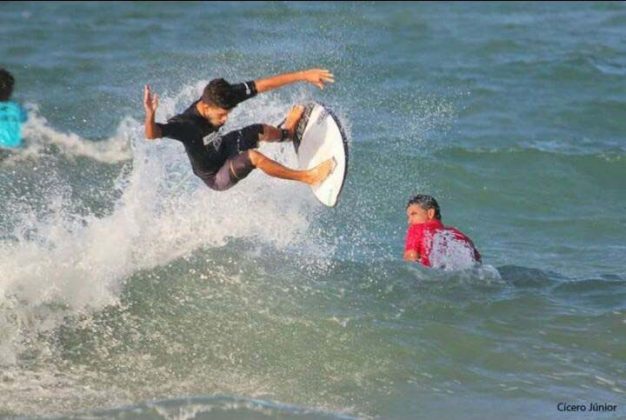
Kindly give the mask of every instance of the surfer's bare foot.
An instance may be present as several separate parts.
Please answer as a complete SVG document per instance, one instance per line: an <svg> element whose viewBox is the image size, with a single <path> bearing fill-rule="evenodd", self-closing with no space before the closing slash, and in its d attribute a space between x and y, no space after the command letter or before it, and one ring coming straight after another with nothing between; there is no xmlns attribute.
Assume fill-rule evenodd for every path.
<svg viewBox="0 0 626 420"><path fill-rule="evenodd" d="M293 140L298 123L300 120L304 111L304 107L301 105L295 105L291 110L287 116L285 120L284 127L289 133L289 137Z"/></svg>
<svg viewBox="0 0 626 420"><path fill-rule="evenodd" d="M334 159L328 159L315 167L309 170L307 179L305 179L305 182L310 185L315 185L320 183L326 179L331 173L335 167L335 163Z"/></svg>

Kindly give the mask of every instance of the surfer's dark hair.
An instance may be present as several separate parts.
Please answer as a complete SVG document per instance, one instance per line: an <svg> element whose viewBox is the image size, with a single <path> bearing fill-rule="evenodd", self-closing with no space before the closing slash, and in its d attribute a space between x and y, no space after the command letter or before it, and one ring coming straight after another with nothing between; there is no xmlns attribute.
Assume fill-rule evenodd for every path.
<svg viewBox="0 0 626 420"><path fill-rule="evenodd" d="M439 205L435 198L429 195L416 195L409 200L407 204L407 208L413 204L418 205L424 210L435 209L435 219L441 220L441 214Z"/></svg>
<svg viewBox="0 0 626 420"><path fill-rule="evenodd" d="M232 86L225 79L221 78L219 79L213 79L204 89L202 97L202 102L206 104L229 110L233 109L237 104Z"/></svg>
<svg viewBox="0 0 626 420"><path fill-rule="evenodd" d="M12 75L8 71L3 68L0 68L0 101L5 101L9 100L12 94L13 90L14 83L15 81Z"/></svg>

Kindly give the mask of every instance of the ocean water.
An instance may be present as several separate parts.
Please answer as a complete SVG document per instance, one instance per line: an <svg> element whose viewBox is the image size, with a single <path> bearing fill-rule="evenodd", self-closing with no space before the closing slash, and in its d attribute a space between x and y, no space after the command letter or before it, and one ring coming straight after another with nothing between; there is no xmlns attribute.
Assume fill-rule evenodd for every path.
<svg viewBox="0 0 626 420"><path fill-rule="evenodd" d="M221 419L298 418L470 419L625 418L626 412L626 4L622 3L37 3L5 2L0 5L0 62L17 80L14 97L30 110L24 134L28 147L16 153L0 152L0 417ZM269 178L257 170L230 192L213 192L192 176L183 147L175 141L146 142L143 136L142 89L148 82L160 96L159 122L184 109L213 77L241 81L312 67L329 68L337 82L323 90L300 83L249 100L232 112L227 129L258 122L278 123L293 104L314 100L328 104L341 119L350 140L350 171L338 208L321 207L305 185ZM415 193L430 193L440 201L444 222L469 234L483 255L484 267L450 271L430 270L402 261L406 200ZM264 145L261 150L292 167L296 163L291 145ZM612 412L591 412L590 403L616 405ZM561 403L584 406L586 411L560 412Z"/></svg>

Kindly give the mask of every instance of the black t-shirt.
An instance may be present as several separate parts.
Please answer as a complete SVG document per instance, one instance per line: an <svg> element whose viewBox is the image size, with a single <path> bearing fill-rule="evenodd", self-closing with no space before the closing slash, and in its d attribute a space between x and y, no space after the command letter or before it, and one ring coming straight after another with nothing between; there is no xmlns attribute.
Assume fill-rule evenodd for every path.
<svg viewBox="0 0 626 420"><path fill-rule="evenodd" d="M213 175L224 163L226 159L222 149L219 129L214 126L199 113L196 107L198 99L182 113L170 118L166 124L157 123L161 130L162 136L182 141L192 166L194 174L200 177ZM236 103L240 103L256 95L257 91L254 81L233 85Z"/></svg>

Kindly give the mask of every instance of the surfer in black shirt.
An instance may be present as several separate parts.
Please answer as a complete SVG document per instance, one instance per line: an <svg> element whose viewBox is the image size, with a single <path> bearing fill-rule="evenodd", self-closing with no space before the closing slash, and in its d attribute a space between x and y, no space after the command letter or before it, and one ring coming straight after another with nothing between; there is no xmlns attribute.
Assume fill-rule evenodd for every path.
<svg viewBox="0 0 626 420"><path fill-rule="evenodd" d="M333 76L327 69L312 69L303 71L283 74L263 79L236 84L231 84L223 79L214 79L205 88L201 97L191 105L182 113L170 118L165 124L155 123L155 113L158 106L158 96L152 92L147 84L144 89L145 127L145 137L150 140L165 137L181 141L190 160L194 174L201 178L209 188L220 191L228 189L244 178L255 168L259 168L270 176L303 182L312 185L319 183L327 177L332 169L332 161L328 160L309 170L292 170L270 159L256 150L260 141L285 141L293 139L296 127L303 112L303 107L296 105L286 117L283 129L263 124L255 124L222 135L219 130L225 123L231 110L240 103L260 93L301 81L309 82L323 89L325 83L335 82Z"/></svg>

